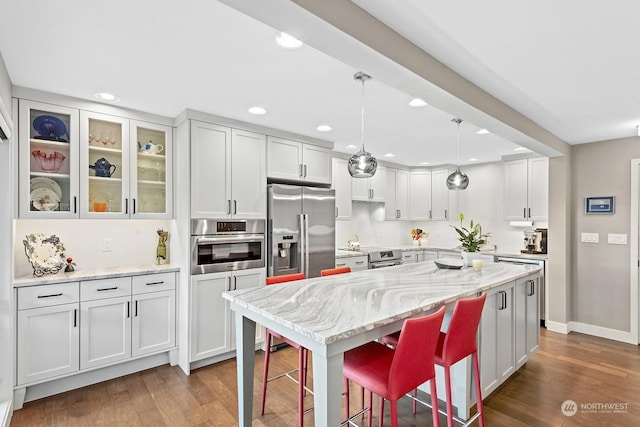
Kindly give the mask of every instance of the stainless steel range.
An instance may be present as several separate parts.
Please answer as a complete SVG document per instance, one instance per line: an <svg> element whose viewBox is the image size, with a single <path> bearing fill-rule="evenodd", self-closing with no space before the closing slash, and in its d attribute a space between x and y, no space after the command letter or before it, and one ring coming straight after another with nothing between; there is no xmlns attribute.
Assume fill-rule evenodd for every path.
<svg viewBox="0 0 640 427"><path fill-rule="evenodd" d="M368 253L369 259L369 269L388 267L402 264L402 251L399 249L392 249L380 247L368 246L360 246L360 252Z"/></svg>

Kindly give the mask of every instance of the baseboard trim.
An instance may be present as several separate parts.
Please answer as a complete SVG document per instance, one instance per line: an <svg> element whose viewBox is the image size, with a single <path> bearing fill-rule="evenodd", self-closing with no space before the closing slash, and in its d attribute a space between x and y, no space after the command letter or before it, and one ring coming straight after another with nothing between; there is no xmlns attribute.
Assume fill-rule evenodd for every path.
<svg viewBox="0 0 640 427"><path fill-rule="evenodd" d="M12 400L0 402L0 427L9 427L10 425L12 413Z"/></svg>
<svg viewBox="0 0 640 427"><path fill-rule="evenodd" d="M613 329L572 321L573 322L569 322L569 330L594 336L635 345L639 344L633 339L632 333Z"/></svg>
<svg viewBox="0 0 640 427"><path fill-rule="evenodd" d="M547 330L558 333L566 334L570 333L569 324L561 323L548 320L545 320L545 325Z"/></svg>

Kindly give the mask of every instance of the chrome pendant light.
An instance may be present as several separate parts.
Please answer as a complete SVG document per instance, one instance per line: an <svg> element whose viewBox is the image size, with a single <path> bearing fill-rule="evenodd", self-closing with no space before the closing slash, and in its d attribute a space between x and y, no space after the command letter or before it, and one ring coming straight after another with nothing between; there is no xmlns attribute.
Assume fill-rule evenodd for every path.
<svg viewBox="0 0 640 427"><path fill-rule="evenodd" d="M348 170L351 176L355 178L363 178L372 177L375 173L377 169L377 161L373 155L365 150L364 141L364 83L372 77L362 72L358 72L354 74L354 79L362 82L362 116L361 123L362 147L360 151L350 157L348 161Z"/></svg>
<svg viewBox="0 0 640 427"><path fill-rule="evenodd" d="M449 190L463 190L467 188L469 184L469 179L466 174L462 173L458 164L455 172L449 175L447 179L447 186ZM458 118L453 118L452 122L456 123L458 127L457 136L457 160L459 163L460 155L460 125L462 120Z"/></svg>

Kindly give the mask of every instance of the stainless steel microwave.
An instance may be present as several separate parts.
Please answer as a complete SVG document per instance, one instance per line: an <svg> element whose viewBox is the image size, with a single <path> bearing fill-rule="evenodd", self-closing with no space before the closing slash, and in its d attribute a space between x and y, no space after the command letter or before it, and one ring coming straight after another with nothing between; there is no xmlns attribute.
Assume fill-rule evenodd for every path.
<svg viewBox="0 0 640 427"><path fill-rule="evenodd" d="M232 220L192 219L191 224L191 274L195 275L218 272L230 271L264 267L266 243L265 238L265 220Z"/></svg>

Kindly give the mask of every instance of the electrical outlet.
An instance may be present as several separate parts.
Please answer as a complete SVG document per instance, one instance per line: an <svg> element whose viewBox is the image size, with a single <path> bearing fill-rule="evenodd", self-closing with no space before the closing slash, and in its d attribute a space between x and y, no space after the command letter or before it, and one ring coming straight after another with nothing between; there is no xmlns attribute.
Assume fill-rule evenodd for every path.
<svg viewBox="0 0 640 427"><path fill-rule="evenodd" d="M110 238L104 238L102 242L102 251L105 252L112 252L113 250L113 240Z"/></svg>
<svg viewBox="0 0 640 427"><path fill-rule="evenodd" d="M617 244L626 245L627 243L627 235L625 234L608 234L608 243L611 244Z"/></svg>

